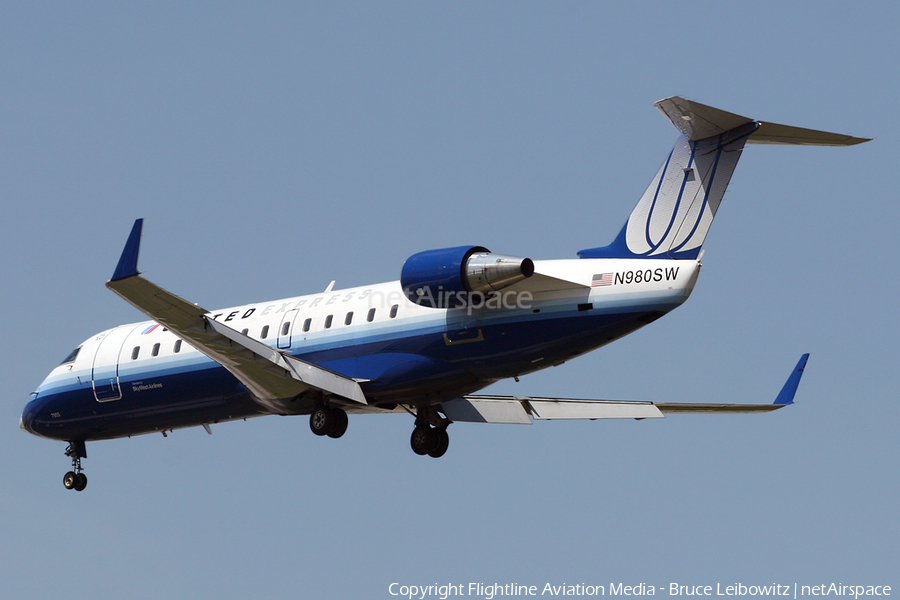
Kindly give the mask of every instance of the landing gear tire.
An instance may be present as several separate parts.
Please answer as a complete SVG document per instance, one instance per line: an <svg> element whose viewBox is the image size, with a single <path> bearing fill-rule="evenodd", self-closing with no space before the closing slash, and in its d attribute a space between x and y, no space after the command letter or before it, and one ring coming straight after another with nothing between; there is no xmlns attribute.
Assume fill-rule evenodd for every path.
<svg viewBox="0 0 900 600"><path fill-rule="evenodd" d="M320 436L328 436L332 438L339 438L346 432L348 424L348 417L344 410L337 408L331 408L323 406L314 409L310 416L310 427L313 433Z"/></svg>
<svg viewBox="0 0 900 600"><path fill-rule="evenodd" d="M314 409L310 416L310 427L313 433L319 436L327 435L331 429L334 419L331 409L323 406Z"/></svg>
<svg viewBox="0 0 900 600"><path fill-rule="evenodd" d="M333 421L331 427L327 432L328 436L336 439L341 437L346 432L348 425L348 416L344 410L336 408L332 408L331 411L332 415L331 416Z"/></svg>
<svg viewBox="0 0 900 600"><path fill-rule="evenodd" d="M87 482L87 476L83 473L77 473L73 471L69 471L64 476L64 487L69 490L73 489L77 491L82 491L86 488Z"/></svg>
<svg viewBox="0 0 900 600"><path fill-rule="evenodd" d="M415 426L410 439L411 449L418 455L426 455L438 448L439 441L439 437L435 429L426 425Z"/></svg>
<svg viewBox="0 0 900 600"><path fill-rule="evenodd" d="M437 438L437 442L434 448L427 452L428 455L433 458L439 458L445 454L449 445L449 436L445 428L436 428L432 430Z"/></svg>

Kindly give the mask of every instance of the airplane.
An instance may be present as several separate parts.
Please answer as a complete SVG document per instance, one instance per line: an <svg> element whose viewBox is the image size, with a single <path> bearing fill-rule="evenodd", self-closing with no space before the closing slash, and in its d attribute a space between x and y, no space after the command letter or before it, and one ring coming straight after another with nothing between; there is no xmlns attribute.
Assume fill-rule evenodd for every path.
<svg viewBox="0 0 900 600"><path fill-rule="evenodd" d="M210 424L266 415L308 415L313 434L339 439L347 430L349 414L400 413L415 417L410 443L414 453L439 458L449 449L448 425L454 422L519 423L550 419L660 418L669 413L764 413L792 404L809 355L803 354L773 404L709 404L482 395L475 393L495 382L562 364L640 329L682 304L693 290L701 268L704 241L746 143L852 146L868 139L754 120L675 96L655 103L681 134L611 245L581 250L574 259L536 260L493 253L482 246L461 246L414 253L403 265L399 281L339 290L330 285L321 293L210 311L170 293L141 276L137 266L144 219L136 219L107 287L152 320L118 326L89 337L54 368L32 395L21 415L20 428L37 436L68 442L66 453L73 465L64 477L64 488L82 491L88 482L82 467L87 442L201 426L211 433Z"/></svg>

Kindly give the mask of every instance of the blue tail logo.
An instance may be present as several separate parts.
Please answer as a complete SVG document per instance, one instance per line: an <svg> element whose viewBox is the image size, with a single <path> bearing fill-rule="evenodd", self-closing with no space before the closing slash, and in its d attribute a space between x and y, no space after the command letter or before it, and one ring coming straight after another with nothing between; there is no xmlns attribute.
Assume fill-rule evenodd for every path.
<svg viewBox="0 0 900 600"><path fill-rule="evenodd" d="M578 252L580 258L654 258L695 259L699 253L745 145L751 143L843 146L859 143L866 139L770 123L764 123L677 97L672 97L656 103L657 107L682 133L675 146L633 210L627 222L611 245Z"/></svg>

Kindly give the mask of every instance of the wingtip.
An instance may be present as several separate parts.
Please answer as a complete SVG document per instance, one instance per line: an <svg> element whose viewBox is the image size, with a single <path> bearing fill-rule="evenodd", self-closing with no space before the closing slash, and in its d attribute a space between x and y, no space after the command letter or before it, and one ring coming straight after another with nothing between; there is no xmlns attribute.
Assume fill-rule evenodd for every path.
<svg viewBox="0 0 900 600"><path fill-rule="evenodd" d="M138 273L137 266L143 222L143 218L138 218L135 221L124 248L116 268L110 281L113 282L140 274Z"/></svg>
<svg viewBox="0 0 900 600"><path fill-rule="evenodd" d="M809 357L809 353L805 353L801 357L794 369L775 400L774 404L779 405L788 405L794 403L794 398Z"/></svg>

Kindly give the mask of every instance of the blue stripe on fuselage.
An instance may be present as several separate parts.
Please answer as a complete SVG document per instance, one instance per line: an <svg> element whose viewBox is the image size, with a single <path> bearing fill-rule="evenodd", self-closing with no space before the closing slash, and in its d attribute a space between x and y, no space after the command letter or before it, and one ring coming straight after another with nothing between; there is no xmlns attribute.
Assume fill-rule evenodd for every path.
<svg viewBox="0 0 900 600"><path fill-rule="evenodd" d="M430 317L398 321L396 326L323 333L294 343L292 355L352 377L371 381L361 384L370 403L435 403L478 390L499 379L532 372L564 361L617 339L677 306L681 301L675 298L647 298L643 306L635 308L633 295L629 301L604 303L602 308L579 311L569 298L540 304L531 310L449 314L438 310ZM56 439L106 439L258 415L264 412L230 373L210 359L193 352L184 355L122 363L119 370L122 399L100 403L94 398L89 375L78 382L56 376L45 381L23 414L23 423L32 433Z"/></svg>

